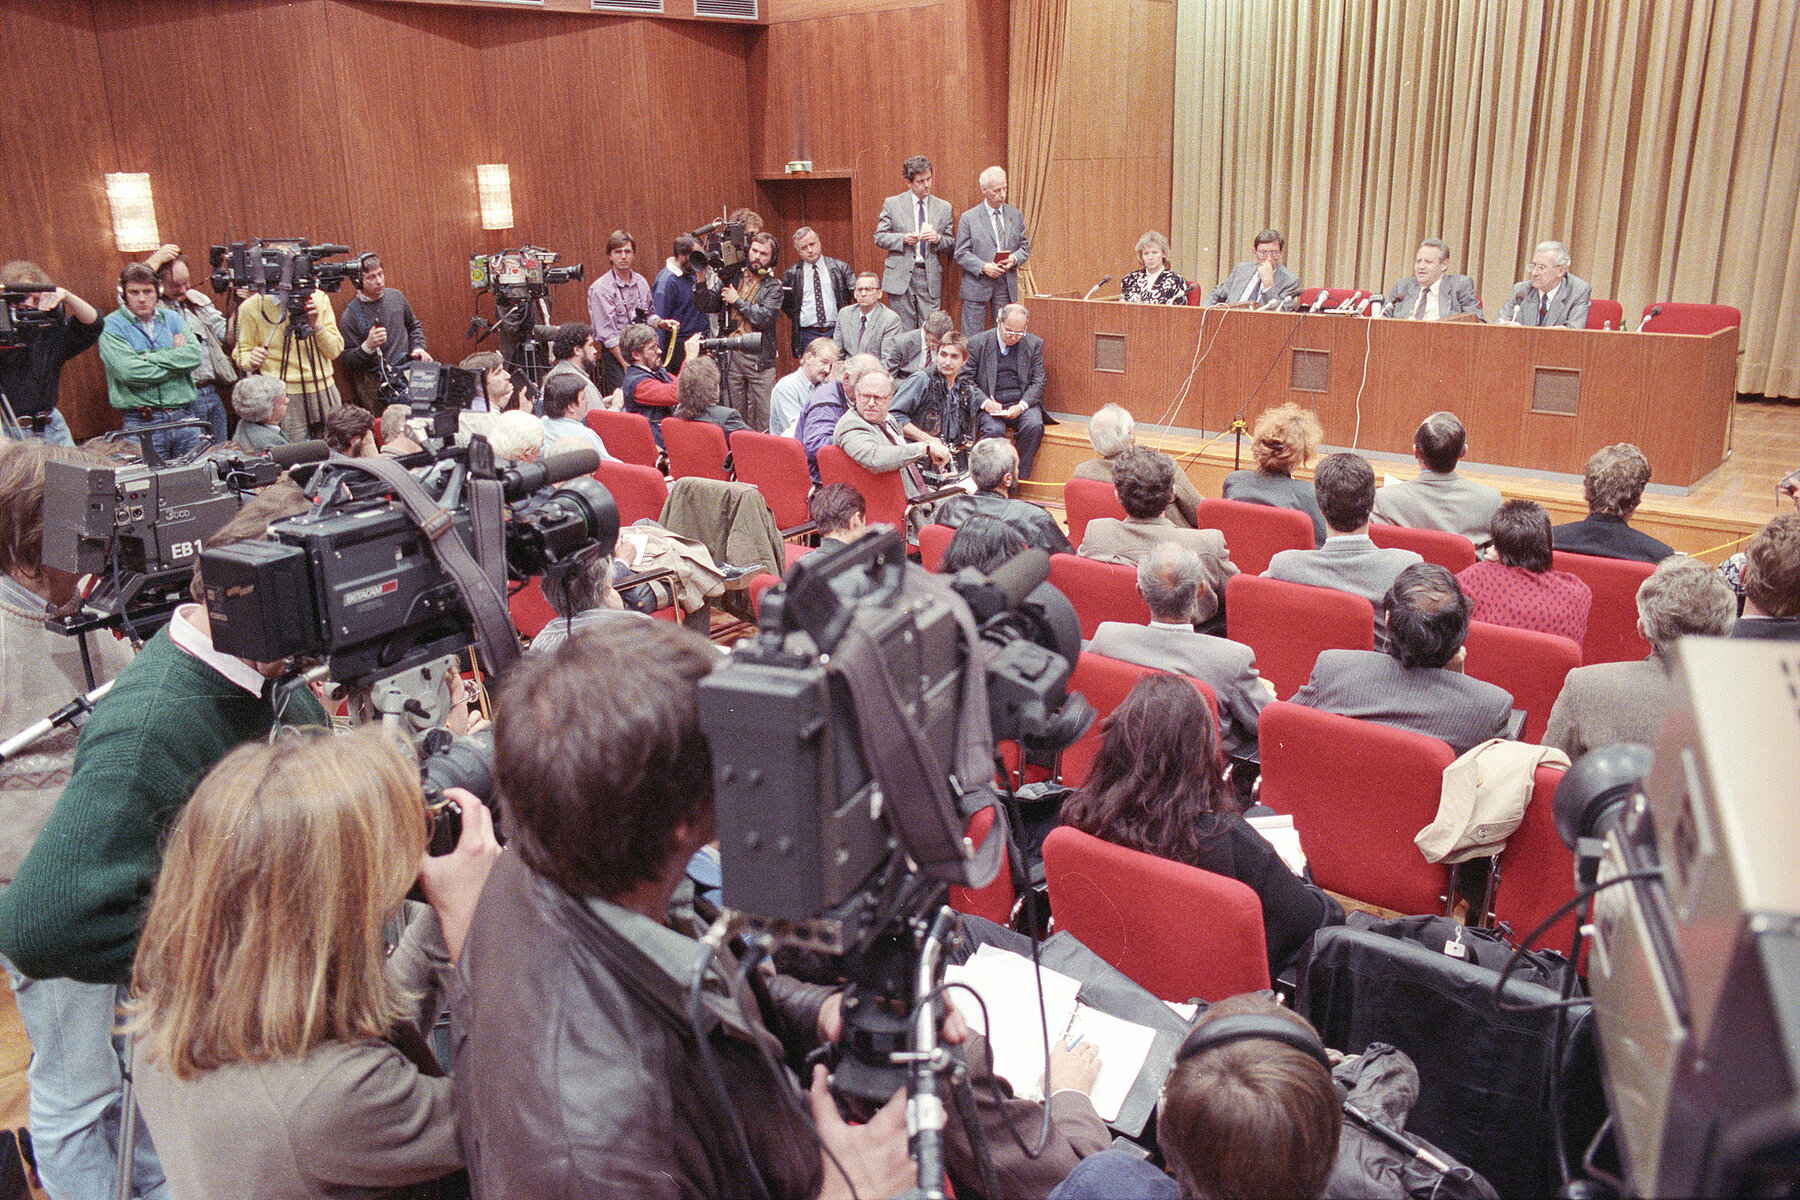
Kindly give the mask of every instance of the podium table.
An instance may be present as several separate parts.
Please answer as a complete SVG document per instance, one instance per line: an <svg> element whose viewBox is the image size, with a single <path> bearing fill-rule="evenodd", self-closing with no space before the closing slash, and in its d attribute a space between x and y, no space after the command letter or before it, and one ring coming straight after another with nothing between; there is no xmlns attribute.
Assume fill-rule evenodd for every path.
<svg viewBox="0 0 1800 1200"><path fill-rule="evenodd" d="M1030 301L1031 329L1045 339L1046 403L1053 411L1089 415L1108 402L1124 404L1140 423L1212 431L1226 430L1237 415L1253 425L1259 412L1289 400L1315 410L1330 445L1408 456L1419 420L1438 409L1456 412L1469 430L1468 462L1579 476L1590 453L1607 444L1631 441L1650 457L1656 482L1689 488L1719 466L1725 455L1734 394L1738 328L1703 336L1359 318L1341 315L1161 306L1039 297Z"/></svg>

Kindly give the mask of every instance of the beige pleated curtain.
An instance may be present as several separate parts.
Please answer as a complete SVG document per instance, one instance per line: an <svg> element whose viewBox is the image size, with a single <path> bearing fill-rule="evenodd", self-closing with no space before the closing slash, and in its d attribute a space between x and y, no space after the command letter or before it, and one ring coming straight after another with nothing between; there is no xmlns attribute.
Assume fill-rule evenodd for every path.
<svg viewBox="0 0 1800 1200"><path fill-rule="evenodd" d="M1800 6L1790 2L1678 0L1178 0L1172 225L1177 258L1204 281L1249 257L1251 236L1270 224L1286 233L1290 261L1306 284L1386 288L1409 271L1420 238L1439 235L1452 246L1458 269L1475 277L1490 318L1499 310L1540 239L1564 240L1596 296L1621 300L1632 328L1645 304L1663 300L1732 304L1742 311L1739 391L1800 398ZM1014 32L1015 98L1021 36Z"/></svg>
<svg viewBox="0 0 1800 1200"><path fill-rule="evenodd" d="M1045 185L1056 140L1062 92L1067 23L1067 0L1012 0L1009 6L1008 163L1009 202L1020 209L1028 232L1041 230ZM1021 297L1033 295L1036 291L1029 260L1020 270Z"/></svg>

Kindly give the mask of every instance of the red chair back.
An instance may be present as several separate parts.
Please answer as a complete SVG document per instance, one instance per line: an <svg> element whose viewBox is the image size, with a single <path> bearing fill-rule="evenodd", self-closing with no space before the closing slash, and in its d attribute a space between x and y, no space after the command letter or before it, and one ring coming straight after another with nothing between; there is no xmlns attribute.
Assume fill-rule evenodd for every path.
<svg viewBox="0 0 1800 1200"><path fill-rule="evenodd" d="M1069 681L1068 690L1082 694L1096 709L1096 719L1086 734L1064 750L1059 760L1059 778L1069 786L1080 787L1086 782L1103 741L1105 721L1143 677L1166 673L1156 669L1083 651ZM1189 681L1205 698L1213 715L1216 729L1218 709L1216 695L1204 681L1189 677Z"/></svg>
<svg viewBox="0 0 1800 1200"><path fill-rule="evenodd" d="M1585 328L1595 330L1607 328L1619 331L1623 326L1623 306L1618 300L1596 298L1591 300L1588 317Z"/></svg>
<svg viewBox="0 0 1800 1200"><path fill-rule="evenodd" d="M533 576L518 590L508 597L509 613L515 626L526 639L534 638L544 627L557 618L542 591L540 577Z"/></svg>
<svg viewBox="0 0 1800 1200"><path fill-rule="evenodd" d="M1259 673L1270 681L1278 697L1288 698L1309 679L1319 652L1326 648L1373 649L1373 607L1367 599L1345 592L1307 586L1250 574L1232 576L1226 587L1227 632L1230 639L1253 647Z"/></svg>
<svg viewBox="0 0 1800 1200"><path fill-rule="evenodd" d="M1527 713L1521 739L1532 744L1541 742L1548 716L1569 671L1582 664L1580 647L1566 637L1472 620L1467 637L1465 671L1468 676L1500 686L1512 695L1514 707Z"/></svg>
<svg viewBox="0 0 1800 1200"><path fill-rule="evenodd" d="M1325 303L1321 306L1321 311L1329 311L1343 305L1347 302L1352 306L1359 305L1371 294L1365 290L1353 288L1308 288L1301 291L1295 302L1295 308L1302 310L1310 310L1317 301L1321 289L1326 293Z"/></svg>
<svg viewBox="0 0 1800 1200"><path fill-rule="evenodd" d="M1412 839L1436 818L1444 770L1456 757L1448 744L1421 734L1279 701L1266 706L1259 720L1260 800L1279 813L1292 815L1316 883L1327 890L1404 914L1444 912L1449 869L1426 861Z"/></svg>
<svg viewBox="0 0 1800 1200"><path fill-rule="evenodd" d="M721 427L710 422L683 420L666 416L662 423L663 442L669 461L671 478L698 477L730 482L732 475L723 465L729 452L726 435Z"/></svg>
<svg viewBox="0 0 1800 1200"><path fill-rule="evenodd" d="M1108 517L1124 520L1127 514L1118 500L1113 483L1081 478L1070 478L1063 486L1064 505L1070 543L1078 549L1088 523L1095 518Z"/></svg>
<svg viewBox="0 0 1800 1200"><path fill-rule="evenodd" d="M1203 304L1208 290L1202 283L1190 283L1186 295L1188 306L1199 306Z"/></svg>
<svg viewBox="0 0 1800 1200"><path fill-rule="evenodd" d="M653 468L658 465L660 454L650 423L647 418L640 414L590 408L584 421L601 439L609 453L626 462Z"/></svg>
<svg viewBox="0 0 1800 1200"><path fill-rule="evenodd" d="M612 495L619 512L620 526L630 525L646 517L659 521L667 498L667 482L657 469L631 463L601 462L593 477L605 486Z"/></svg>
<svg viewBox="0 0 1800 1200"><path fill-rule="evenodd" d="M1069 554L1053 554L1051 558L1049 582L1060 590L1072 603L1080 620L1083 639L1091 638L1101 622L1109 620L1145 624L1150 620L1149 609L1137 591L1137 568L1130 564L1110 563Z"/></svg>
<svg viewBox="0 0 1800 1200"><path fill-rule="evenodd" d="M1243 572L1254 575L1264 572L1274 554L1287 549L1313 549L1316 543L1311 517L1301 511L1226 499L1204 498L1199 504L1197 518L1200 527L1218 529L1224 534L1230 558Z"/></svg>
<svg viewBox="0 0 1800 1200"><path fill-rule="evenodd" d="M1519 827L1509 838L1500 859L1494 902L1494 918L1510 926L1514 939L1522 939L1555 909L1575 896L1573 855L1560 838L1554 822L1554 793L1566 772L1560 767L1541 765L1536 770L1533 792ZM1537 945L1542 948L1568 950L1577 920L1572 913L1555 923Z"/></svg>
<svg viewBox="0 0 1800 1200"><path fill-rule="evenodd" d="M1058 929L1068 931L1102 958L1163 1000L1181 1002L1197 997L1210 1003L1234 995L1270 987L1261 902L1255 891L1241 881L1107 842L1067 826L1058 826L1045 839L1043 850L1052 914Z"/></svg>
<svg viewBox="0 0 1800 1200"><path fill-rule="evenodd" d="M822 484L841 482L855 486L865 498L867 522L891 525L905 534L907 528L907 503L901 471L873 473L854 461L839 446L828 444L820 448L817 459Z"/></svg>
<svg viewBox="0 0 1800 1200"><path fill-rule="evenodd" d="M1418 553L1428 562L1443 566L1454 574L1473 564L1478 559L1472 543L1460 534L1438 530L1426 530L1371 522L1368 533L1377 547L1406 549Z"/></svg>
<svg viewBox="0 0 1800 1200"><path fill-rule="evenodd" d="M1651 332L1707 335L1728 328L1741 327L1741 314L1738 308L1726 305L1660 301L1645 306L1641 331ZM1652 317L1652 310L1661 310Z"/></svg>
<svg viewBox="0 0 1800 1200"><path fill-rule="evenodd" d="M1638 589L1654 570L1654 564L1559 551L1553 551L1553 569L1571 572L1588 584L1593 596L1585 639L1582 645L1582 663L1588 665L1603 662L1640 660L1651 654L1651 646L1638 631L1635 597Z"/></svg>
<svg viewBox="0 0 1800 1200"><path fill-rule="evenodd" d="M729 439L737 480L755 485L763 495L779 527L786 530L805 524L810 518L807 502L811 487L811 479L804 448L797 439L745 429L734 432Z"/></svg>
<svg viewBox="0 0 1800 1200"><path fill-rule="evenodd" d="M949 888L949 906L957 911L983 917L1003 926L1009 925L1016 898L1008 856L1003 848L1001 866L994 879L985 887L974 889L953 885ZM977 812L967 825L966 837L973 846L981 846L994 824L994 808L990 806Z"/></svg>
<svg viewBox="0 0 1800 1200"><path fill-rule="evenodd" d="M956 531L950 527L934 523L923 526L920 530L918 540L921 564L929 571L935 573L940 570L944 555Z"/></svg>

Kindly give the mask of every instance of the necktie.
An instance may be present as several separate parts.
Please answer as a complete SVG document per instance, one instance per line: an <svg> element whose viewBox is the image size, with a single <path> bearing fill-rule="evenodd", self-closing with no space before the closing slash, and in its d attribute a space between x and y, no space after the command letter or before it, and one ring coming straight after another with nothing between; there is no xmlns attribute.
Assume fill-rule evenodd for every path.
<svg viewBox="0 0 1800 1200"><path fill-rule="evenodd" d="M1004 250L1001 239L1001 226L999 209L989 209L993 227L995 248L997 253Z"/></svg>
<svg viewBox="0 0 1800 1200"><path fill-rule="evenodd" d="M827 312L823 296L822 277L822 262L811 264L813 287L813 297L816 316L816 323L821 326L827 323Z"/></svg>
<svg viewBox="0 0 1800 1200"><path fill-rule="evenodd" d="M922 234L926 228L925 207L921 196L917 201L917 222L916 231ZM924 247L925 242L921 239L915 245L916 262L921 263L925 262Z"/></svg>
<svg viewBox="0 0 1800 1200"><path fill-rule="evenodd" d="M1247 302L1251 304L1259 303L1262 297L1262 286L1260 275L1255 277L1252 288L1247 298Z"/></svg>
<svg viewBox="0 0 1800 1200"><path fill-rule="evenodd" d="M1420 290L1415 310L1413 314L1413 319L1424 319L1426 315L1427 300L1431 290L1427 287Z"/></svg>
<svg viewBox="0 0 1800 1200"><path fill-rule="evenodd" d="M859 352L863 347L863 343L866 338L868 317L865 313L861 318L858 340L858 344Z"/></svg>
<svg viewBox="0 0 1800 1200"><path fill-rule="evenodd" d="M1538 311L1537 324L1540 326L1544 325L1547 312L1547 295L1540 292L1538 300Z"/></svg>

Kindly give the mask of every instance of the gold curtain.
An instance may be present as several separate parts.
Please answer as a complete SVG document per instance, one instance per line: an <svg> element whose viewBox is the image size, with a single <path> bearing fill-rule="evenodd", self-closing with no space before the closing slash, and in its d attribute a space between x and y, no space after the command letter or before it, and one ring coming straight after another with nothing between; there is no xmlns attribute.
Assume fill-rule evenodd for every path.
<svg viewBox="0 0 1800 1200"><path fill-rule="evenodd" d="M1287 233L1290 263L1307 284L1385 288L1408 273L1419 239L1438 235L1451 244L1457 267L1475 278L1490 318L1507 299L1538 241L1568 243L1575 273L1624 306L1629 328L1647 304L1662 300L1728 304L1741 309L1739 391L1800 398L1800 38L1793 4L1717 0L1424 0L1371 4L1340 0L1178 0L1172 230L1178 255L1202 280L1248 258L1253 234L1268 225Z"/></svg>
<svg viewBox="0 0 1800 1200"><path fill-rule="evenodd" d="M1009 7L1009 46L1007 166L1010 202L1021 210L1028 233L1039 231L1061 104L1067 21L1067 0L1011 0ZM1020 270L1020 296L1037 294L1029 259Z"/></svg>

